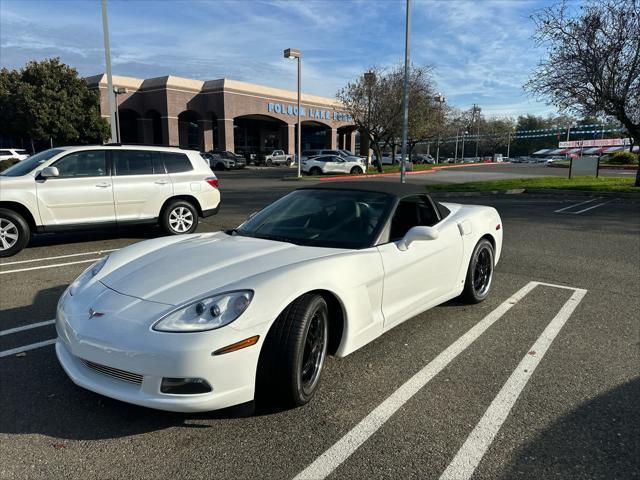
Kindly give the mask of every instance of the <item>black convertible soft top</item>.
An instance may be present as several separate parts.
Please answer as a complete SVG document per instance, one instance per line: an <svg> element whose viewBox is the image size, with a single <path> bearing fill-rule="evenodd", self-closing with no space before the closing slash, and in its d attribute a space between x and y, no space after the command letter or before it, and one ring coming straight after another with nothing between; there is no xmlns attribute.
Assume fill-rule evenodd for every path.
<svg viewBox="0 0 640 480"><path fill-rule="evenodd" d="M407 183L401 184L399 180L394 182L386 181L366 181L344 180L333 180L299 188L299 190L313 189L334 190L368 191L388 194L400 198L412 195L425 195L427 192L424 185L419 185Z"/></svg>

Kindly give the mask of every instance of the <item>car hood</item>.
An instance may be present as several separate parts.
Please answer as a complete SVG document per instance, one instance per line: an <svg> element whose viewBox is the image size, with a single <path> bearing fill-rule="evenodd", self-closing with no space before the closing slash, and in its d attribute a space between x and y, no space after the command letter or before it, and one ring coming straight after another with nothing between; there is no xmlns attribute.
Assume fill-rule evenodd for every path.
<svg viewBox="0 0 640 480"><path fill-rule="evenodd" d="M188 235L177 241L170 237L166 242L150 241L151 245L145 250L145 242L133 246L135 254L131 255L124 249L113 254L100 276L103 284L117 292L145 300L174 305L216 291L245 279L282 267L300 262L337 254L344 251L340 249L300 246L288 243L240 236L232 236L219 232L214 234ZM233 288L242 288L241 284Z"/></svg>

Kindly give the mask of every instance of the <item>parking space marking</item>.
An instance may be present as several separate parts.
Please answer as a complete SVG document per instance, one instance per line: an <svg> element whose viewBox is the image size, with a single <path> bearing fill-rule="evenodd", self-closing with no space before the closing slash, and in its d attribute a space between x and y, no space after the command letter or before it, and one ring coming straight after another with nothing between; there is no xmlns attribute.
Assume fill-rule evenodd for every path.
<svg viewBox="0 0 640 480"><path fill-rule="evenodd" d="M0 336L4 336L31 329L37 328L55 323L55 319L51 319L53 320L49 320L35 323L22 326L0 331Z"/></svg>
<svg viewBox="0 0 640 480"><path fill-rule="evenodd" d="M5 274L22 272L36 270L52 268L85 263L95 262L101 259L99 258L95 258L93 259L83 260L71 262L55 264L17 269L12 270L0 271L0 275Z"/></svg>
<svg viewBox="0 0 640 480"><path fill-rule="evenodd" d="M39 258L26 260L0 263L0 267L19 264L30 263L41 261L45 261L74 257L92 255L99 255L105 253L110 253L119 249L106 249L104 250L93 251L91 252L79 253Z"/></svg>
<svg viewBox="0 0 640 480"><path fill-rule="evenodd" d="M54 339L44 341L40 342L4 351L0 351L0 358L20 353L35 349L54 344L56 340Z"/></svg>
<svg viewBox="0 0 640 480"><path fill-rule="evenodd" d="M570 209L576 207L593 202L599 200L599 198L589 200L585 201L562 208L554 211L554 213L559 213Z"/></svg>
<svg viewBox="0 0 640 480"><path fill-rule="evenodd" d="M585 295L588 291L581 289L574 289L575 291L537 339L508 379L490 405L483 416L441 476L439 480L469 480L487 451L521 393L550 346Z"/></svg>
<svg viewBox="0 0 640 480"><path fill-rule="evenodd" d="M612 202L615 200L609 200L609 201L598 204L584 209L576 212L572 212L570 213L576 214L580 214L582 213L596 208L607 204Z"/></svg>
<svg viewBox="0 0 640 480"><path fill-rule="evenodd" d="M381 427L386 423L389 418L461 353L465 350L489 328L540 283L531 281L506 300L460 337L394 392L346 434L294 478L294 480L313 479L324 479L329 475L348 458Z"/></svg>

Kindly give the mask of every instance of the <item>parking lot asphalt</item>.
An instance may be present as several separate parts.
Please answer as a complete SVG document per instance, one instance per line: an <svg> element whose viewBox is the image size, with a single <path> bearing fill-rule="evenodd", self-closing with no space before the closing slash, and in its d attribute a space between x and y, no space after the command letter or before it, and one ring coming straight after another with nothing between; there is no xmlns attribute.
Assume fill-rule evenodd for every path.
<svg viewBox="0 0 640 480"><path fill-rule="evenodd" d="M488 300L474 307L453 301L413 318L342 360L329 358L319 392L308 406L283 412L261 408L250 417L227 411L201 414L174 414L132 406L94 394L73 385L58 365L51 345L13 353L55 338L52 324L27 328L54 318L56 301L69 282L104 252L161 234L153 228L38 237L20 255L0 261L0 429L0 478L295 478L423 478L526 479L640 478L640 316L640 204L636 199L608 197L605 203L594 197L521 194L442 200L492 205L501 213L505 232L503 252ZM257 172L227 172L220 174L223 203L219 215L203 220L198 232L234 227L250 214L297 186L297 182L283 181L281 169Z"/></svg>

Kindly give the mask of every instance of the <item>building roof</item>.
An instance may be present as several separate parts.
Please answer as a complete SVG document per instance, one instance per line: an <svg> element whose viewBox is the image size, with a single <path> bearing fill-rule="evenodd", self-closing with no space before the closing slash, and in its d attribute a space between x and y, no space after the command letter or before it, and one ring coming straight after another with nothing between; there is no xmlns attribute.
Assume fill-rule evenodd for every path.
<svg viewBox="0 0 640 480"><path fill-rule="evenodd" d="M313 189L364 191L382 193L398 197L404 197L410 195L423 194L427 193L424 185L419 185L407 183L401 184L399 180L395 182L383 181L373 181L340 180L336 181L324 182L321 184L316 184L312 186L307 186L299 188L298 190Z"/></svg>

